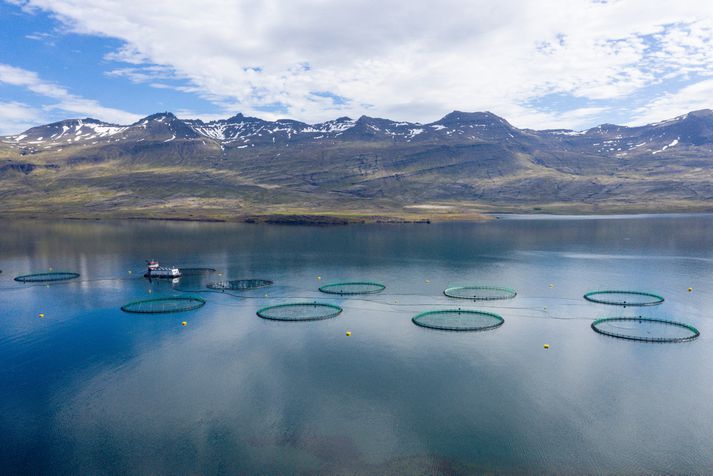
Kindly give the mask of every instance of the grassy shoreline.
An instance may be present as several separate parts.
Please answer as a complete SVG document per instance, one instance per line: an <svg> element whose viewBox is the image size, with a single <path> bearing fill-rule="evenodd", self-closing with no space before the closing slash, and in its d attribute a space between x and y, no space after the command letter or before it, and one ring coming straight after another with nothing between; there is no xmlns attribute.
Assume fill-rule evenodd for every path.
<svg viewBox="0 0 713 476"><path fill-rule="evenodd" d="M100 214L89 216L66 215L51 213L0 213L0 219L64 220L85 221L116 220L196 222L221 223L279 224L312 225L339 225L381 223L388 224L426 224L434 222L455 221L481 221L494 219L489 216L477 214L452 215L447 217L441 217L425 215L397 215L367 214L361 215L333 213L296 214L285 213L277 214L273 213L232 216L202 216L193 214L189 216L171 215L161 216L110 214Z"/></svg>
<svg viewBox="0 0 713 476"><path fill-rule="evenodd" d="M423 224L445 222L479 222L497 219L495 215L574 215L585 216L696 213L712 213L713 208L707 204L657 207L643 206L611 207L587 207L565 204L557 206L527 207L502 207L484 206L479 210L419 210L419 212L378 210L361 212L349 211L292 210L278 211L257 211L253 213L230 213L224 210L207 212L202 210L150 210L111 212L94 212L86 213L30 210L14 211L0 211L0 220L22 219L45 220L69 220L86 221L109 220L166 221L186 222L274 224L297 225L339 225L380 223L387 224Z"/></svg>

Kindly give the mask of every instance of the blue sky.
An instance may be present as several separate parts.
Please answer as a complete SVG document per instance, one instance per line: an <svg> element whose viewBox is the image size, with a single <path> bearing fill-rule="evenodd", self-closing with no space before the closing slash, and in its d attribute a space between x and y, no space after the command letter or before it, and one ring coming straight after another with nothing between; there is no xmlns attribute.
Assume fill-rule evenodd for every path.
<svg viewBox="0 0 713 476"><path fill-rule="evenodd" d="M639 124L661 120L696 109L713 107L713 2L682 0L678 2L626 0L601 1L527 0L414 2L399 0L362 1L288 0L121 1L87 0L0 0L0 134L16 133L34 125L71 117L91 117L124 124L154 112L171 111L180 116L208 120L242 113L273 119L285 117L311 122L363 114L400 120L431 122L453 110L491 110L520 127L581 129L602 123Z"/></svg>

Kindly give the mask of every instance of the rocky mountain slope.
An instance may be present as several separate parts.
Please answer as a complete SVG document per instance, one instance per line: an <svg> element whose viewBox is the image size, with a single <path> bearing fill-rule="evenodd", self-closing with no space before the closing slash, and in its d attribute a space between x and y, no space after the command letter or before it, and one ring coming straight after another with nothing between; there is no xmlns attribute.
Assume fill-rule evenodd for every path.
<svg viewBox="0 0 713 476"><path fill-rule="evenodd" d="M92 119L72 119L33 128L18 135L0 138L0 214L7 216L128 217L251 219L267 216L312 215L366 218L466 218L483 211L609 212L711 210L713 202L713 111L703 110L639 128L605 124L585 131L517 129L493 113L452 112L436 122L425 124L398 122L364 116L356 120L344 117L316 125L290 120L269 121L240 115L218 121L182 120L170 113L153 114L131 125L108 124Z"/></svg>

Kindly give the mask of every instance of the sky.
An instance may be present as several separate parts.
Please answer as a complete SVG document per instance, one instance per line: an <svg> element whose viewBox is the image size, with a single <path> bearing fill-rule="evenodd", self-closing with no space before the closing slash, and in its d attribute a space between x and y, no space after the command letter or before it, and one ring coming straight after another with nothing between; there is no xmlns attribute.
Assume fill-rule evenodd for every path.
<svg viewBox="0 0 713 476"><path fill-rule="evenodd" d="M30 127L67 118L91 117L125 125L152 113L170 111L182 118L219 119L241 113L266 119L288 118L314 123L346 116L366 116L429 123L452 111L492 111L518 127L583 129L604 123L635 125L659 121L699 109L713 108L713 1L707 0L440 0L436 2L393 0L205 0L192 2L177 0L0 0L0 134L18 133Z"/></svg>

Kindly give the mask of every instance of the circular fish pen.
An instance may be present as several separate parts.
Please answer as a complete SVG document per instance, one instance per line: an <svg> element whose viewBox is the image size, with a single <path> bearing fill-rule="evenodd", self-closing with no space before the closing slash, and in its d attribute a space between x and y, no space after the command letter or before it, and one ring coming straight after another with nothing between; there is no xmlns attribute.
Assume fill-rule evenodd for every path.
<svg viewBox="0 0 713 476"><path fill-rule="evenodd" d="M223 291L230 290L248 290L266 287L272 285L273 281L262 279L244 279L240 280L229 280L209 283L206 287L210 289Z"/></svg>
<svg viewBox="0 0 713 476"><path fill-rule="evenodd" d="M131 302L121 307L121 310L128 313L149 314L173 313L191 311L199 308L205 305L206 301L199 297L182 297L178 296L176 297L158 298Z"/></svg>
<svg viewBox="0 0 713 476"><path fill-rule="evenodd" d="M609 317L596 320L591 324L592 329L600 334L621 339L645 342L672 343L684 342L693 340L700 336L699 330L688 324L662 319L639 317Z"/></svg>
<svg viewBox="0 0 713 476"><path fill-rule="evenodd" d="M517 292L513 289L505 287L491 286L458 286L456 287L450 287L444 290L444 295L453 298L473 300L501 300L512 299L517 296Z"/></svg>
<svg viewBox="0 0 713 476"><path fill-rule="evenodd" d="M216 269L207 267L187 267L185 268L179 268L179 271L182 276L201 276L209 274L216 272Z"/></svg>
<svg viewBox="0 0 713 476"><path fill-rule="evenodd" d="M320 287L318 291L329 294L348 295L373 294L378 293L384 290L385 286L381 283L365 281L359 282L344 282L328 284Z"/></svg>
<svg viewBox="0 0 713 476"><path fill-rule="evenodd" d="M287 321L309 321L329 319L337 316L341 313L343 309L336 305L324 303L310 302L303 302L299 303L292 303L269 306L258 310L257 315L262 318L270 320Z"/></svg>
<svg viewBox="0 0 713 476"><path fill-rule="evenodd" d="M64 281L75 279L79 277L80 273L68 272L48 272L46 273L39 273L23 275L15 277L14 280L18 282L29 283L40 283Z"/></svg>
<svg viewBox="0 0 713 476"><path fill-rule="evenodd" d="M504 319L498 314L487 312L474 310L454 309L436 310L423 312L413 317L412 322L418 326L433 329L452 331L484 331L494 329L500 326L504 323Z"/></svg>
<svg viewBox="0 0 713 476"><path fill-rule="evenodd" d="M664 298L658 294L639 291L613 290L604 290L600 291L592 291L587 293L583 296L585 300L595 303L620 306L653 306L658 305L664 302Z"/></svg>

